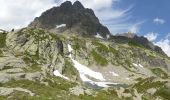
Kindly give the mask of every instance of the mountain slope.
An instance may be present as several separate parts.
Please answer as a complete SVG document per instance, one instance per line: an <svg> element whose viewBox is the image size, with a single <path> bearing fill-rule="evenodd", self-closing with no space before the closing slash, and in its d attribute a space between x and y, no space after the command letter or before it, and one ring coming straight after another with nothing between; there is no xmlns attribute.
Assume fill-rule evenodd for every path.
<svg viewBox="0 0 170 100"><path fill-rule="evenodd" d="M48 100L49 98L58 99L72 98L73 99L99 99L102 94L103 96L102 100L113 99L131 99L150 98L150 100L153 100L160 97L163 98L169 98L168 95L162 95L161 92L168 91L169 85L169 79L170 61L167 57L155 52L145 48L136 45L132 45L127 43L113 43L112 41L99 39L94 37L83 37L71 33L69 34L59 34L51 33L45 30L41 29L30 28L26 28L16 32L8 33L6 37L6 44L1 50L1 78L0 82L1 82L2 91L8 91L9 94L5 95L1 97L5 98L9 96L6 96L10 94L11 98L16 98L19 94L23 95L22 99L25 97L32 99L43 99ZM25 89L23 93L15 91L17 86ZM105 88L109 87L109 88L105 90L95 90L98 89ZM14 89L14 92L10 92L9 89ZM34 94L34 96L30 96L28 93ZM149 96L150 91L154 93ZM51 91L46 95L47 90ZM112 96L109 95L111 92ZM31 86L28 84L32 84Z"/></svg>
<svg viewBox="0 0 170 100"><path fill-rule="evenodd" d="M121 36L111 36L109 32L97 31L95 30L102 26L91 10L85 9L78 0L73 5L67 1L59 7L55 7L49 10L44 13L27 27L13 32L0 32L0 99L5 100L55 100L129 100L170 100L170 58L165 55L162 51L155 46L146 39L142 37L135 36L131 37ZM71 28L71 32L68 26L72 24L66 23L75 18L76 19ZM83 23L93 25L86 28L82 25L76 25ZM68 21L62 20L71 14L73 18L68 18ZM87 14L89 18L84 20L84 14ZM82 31L74 30L72 29L77 27ZM98 36L94 37L96 32L98 32ZM87 34L81 33L84 30ZM109 33L110 37L106 38ZM63 16L59 19L59 15ZM92 21L93 17L96 21ZM89 28L95 29L93 31ZM78 11L72 11L73 9ZM80 13L80 16L76 15Z"/></svg>

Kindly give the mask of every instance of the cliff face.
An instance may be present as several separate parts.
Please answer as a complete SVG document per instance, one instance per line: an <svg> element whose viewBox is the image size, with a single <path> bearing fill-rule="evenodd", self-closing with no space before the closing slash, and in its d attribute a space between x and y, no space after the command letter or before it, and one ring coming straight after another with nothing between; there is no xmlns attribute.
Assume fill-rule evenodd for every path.
<svg viewBox="0 0 170 100"><path fill-rule="evenodd" d="M106 35L111 33L109 31L109 30L99 22L98 18L95 15L93 11L93 10L85 8L84 7L79 1L76 1L73 5L70 1L66 1L58 7L54 7L46 11L39 17L35 18L35 20L28 26L33 27L35 27L42 28L50 30L55 30L62 31L62 32L66 30L70 30L79 34L84 35L95 35L99 34L104 37L108 36ZM62 24L62 28L61 26ZM57 27L58 26L60 27Z"/></svg>

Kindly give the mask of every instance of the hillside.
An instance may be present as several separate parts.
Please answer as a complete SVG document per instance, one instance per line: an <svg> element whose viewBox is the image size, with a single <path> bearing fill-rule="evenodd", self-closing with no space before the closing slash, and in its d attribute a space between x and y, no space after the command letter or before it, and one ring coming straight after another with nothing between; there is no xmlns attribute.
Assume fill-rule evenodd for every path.
<svg viewBox="0 0 170 100"><path fill-rule="evenodd" d="M47 11L33 21L28 27L17 30L13 32L0 32L0 99L5 100L170 100L170 58L166 56L162 49L154 45L145 38L135 35L134 37L120 36L112 36L109 31L103 34L103 30L101 31L94 30L94 32L87 29L91 27L81 28L85 26L76 24L89 23L86 21L80 21L81 17L74 24L71 29L66 26L69 24L62 22L57 22L58 18L56 18L60 13L61 8L70 7L76 9L75 7L82 8L83 12L74 12L83 14L88 12L90 10L83 7L79 2L75 2L72 6L71 2L66 2L59 7L55 7ZM53 17L57 20L44 24L47 14L52 11L57 11L57 15L51 16L49 20ZM97 24L90 21L89 24L94 24L94 28L102 27L105 30L109 30L97 21ZM61 25L56 28L56 26L52 27L54 25ZM73 31L76 26L78 30ZM66 11L66 17L69 12ZM80 32L85 31L85 34Z"/></svg>

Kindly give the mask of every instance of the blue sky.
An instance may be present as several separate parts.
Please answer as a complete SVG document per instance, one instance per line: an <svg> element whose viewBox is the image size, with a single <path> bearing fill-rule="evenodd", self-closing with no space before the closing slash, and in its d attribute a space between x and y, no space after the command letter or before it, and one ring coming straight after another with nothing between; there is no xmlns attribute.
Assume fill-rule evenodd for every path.
<svg viewBox="0 0 170 100"><path fill-rule="evenodd" d="M145 36L147 38L156 45L160 46L163 50L164 52L170 56L170 21L170 0L79 0L86 8L90 8L93 9L96 15L100 19L101 23L107 26L111 32L112 34L128 32L131 32L141 36ZM54 6L58 6L63 2L67 0L12 0L0 0L0 8L1 6L0 13L0 29L10 30L13 28L17 29L20 28L27 26L34 18L40 16L42 12ZM74 2L77 0L68 0Z"/></svg>
<svg viewBox="0 0 170 100"><path fill-rule="evenodd" d="M152 32L160 34L157 40L161 39L161 38L166 36L169 32L170 34L170 5L170 1L168 0L123 0L119 3L118 7L122 8L127 6L128 5L133 5L133 8L130 10L132 18L129 20L127 21L131 22L140 21L144 21L143 24L140 25L140 29L138 33L140 35L144 35L149 32ZM152 21L156 18L158 18L164 20L164 23L162 24L160 23L156 23Z"/></svg>

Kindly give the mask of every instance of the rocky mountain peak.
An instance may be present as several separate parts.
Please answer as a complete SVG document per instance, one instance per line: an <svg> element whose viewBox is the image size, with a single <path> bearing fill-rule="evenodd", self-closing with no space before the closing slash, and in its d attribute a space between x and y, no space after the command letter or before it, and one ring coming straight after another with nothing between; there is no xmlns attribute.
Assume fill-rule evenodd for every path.
<svg viewBox="0 0 170 100"><path fill-rule="evenodd" d="M75 1L73 5L75 9L85 9L83 5L82 6L81 2L77 1L76 2Z"/></svg>
<svg viewBox="0 0 170 100"><path fill-rule="evenodd" d="M71 9L72 7L72 2L68 1L65 2L60 5L61 10L62 9L66 9L64 10L68 9Z"/></svg>
<svg viewBox="0 0 170 100"><path fill-rule="evenodd" d="M49 30L52 30L53 32L57 32L56 31L61 33L68 30L72 32L73 33L77 33L81 35L84 35L93 36L98 34L105 38L106 38L109 33L110 35L108 28L101 24L99 20L95 15L92 9L84 8L84 6L78 1L74 2L73 4L69 1L67 1L63 3L58 7L54 7L46 11L39 17L35 18L35 20L31 23L30 23L29 27L34 27L41 28Z"/></svg>

